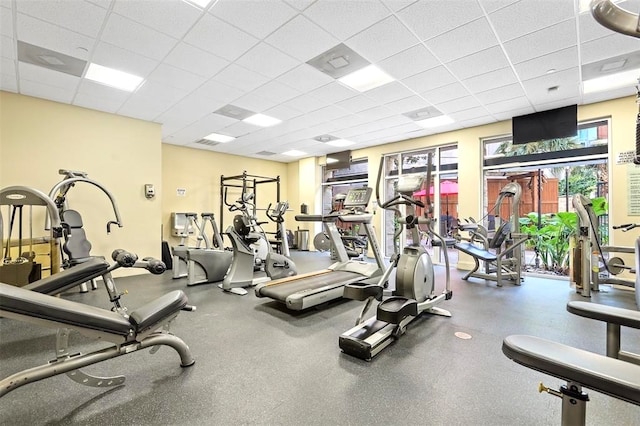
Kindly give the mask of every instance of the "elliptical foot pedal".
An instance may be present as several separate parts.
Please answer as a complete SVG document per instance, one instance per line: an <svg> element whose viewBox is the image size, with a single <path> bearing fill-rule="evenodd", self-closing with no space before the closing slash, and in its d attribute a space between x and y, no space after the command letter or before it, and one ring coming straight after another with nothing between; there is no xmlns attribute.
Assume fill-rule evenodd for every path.
<svg viewBox="0 0 640 426"><path fill-rule="evenodd" d="M377 319L392 324L398 324L408 316L418 316L418 304L416 300L398 296L395 296L381 302L377 308Z"/></svg>
<svg viewBox="0 0 640 426"><path fill-rule="evenodd" d="M222 289L226 292L234 294L243 296L247 294L248 292L246 289L242 288L236 288L236 287L226 290L228 289L224 289L222 284L219 284L218 287Z"/></svg>

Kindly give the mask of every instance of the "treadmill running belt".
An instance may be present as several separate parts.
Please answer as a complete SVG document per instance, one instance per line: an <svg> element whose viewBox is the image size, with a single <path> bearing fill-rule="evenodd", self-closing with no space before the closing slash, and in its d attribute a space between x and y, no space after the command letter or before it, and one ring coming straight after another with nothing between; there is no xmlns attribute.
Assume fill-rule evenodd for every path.
<svg viewBox="0 0 640 426"><path fill-rule="evenodd" d="M368 278L360 274L347 271L332 271L325 273L316 275L308 276L298 280L293 280L277 285L266 285L259 290L261 295L267 297L283 302L292 294L301 293L308 293L312 294L321 289L329 289L343 286L361 281Z"/></svg>

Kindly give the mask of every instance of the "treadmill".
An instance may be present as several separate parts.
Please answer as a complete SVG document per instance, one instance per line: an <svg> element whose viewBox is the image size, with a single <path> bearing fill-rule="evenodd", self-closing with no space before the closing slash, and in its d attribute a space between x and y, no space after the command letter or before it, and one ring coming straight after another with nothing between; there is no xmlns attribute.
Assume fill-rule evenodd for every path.
<svg viewBox="0 0 640 426"><path fill-rule="evenodd" d="M256 297L267 297L282 303L289 309L299 311L336 299L342 298L345 284L372 284L377 282L378 278L383 272L385 267L371 222L374 215L365 211L371 197L372 192L371 188L350 189L343 204L344 209L327 215L295 215L296 221L317 222L322 222L325 231L334 246L338 261L326 269L284 278L260 284L255 288ZM363 225L372 250L374 254L375 263L351 260L348 255L336 225L337 220L344 222L359 223Z"/></svg>

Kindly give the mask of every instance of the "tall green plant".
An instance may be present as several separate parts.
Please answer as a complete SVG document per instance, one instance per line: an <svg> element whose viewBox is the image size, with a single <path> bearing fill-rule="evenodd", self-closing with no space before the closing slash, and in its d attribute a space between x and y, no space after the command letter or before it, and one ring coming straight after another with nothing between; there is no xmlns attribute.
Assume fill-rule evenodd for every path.
<svg viewBox="0 0 640 426"><path fill-rule="evenodd" d="M524 218L520 218L521 232L525 232L532 236L532 246L536 251L542 267L546 270L553 271L559 273L564 273L568 267L569 263L569 241L572 236L576 234L578 221L576 213L572 212L559 212L555 214L545 214L541 216L541 227L538 229L538 213L530 213Z"/></svg>

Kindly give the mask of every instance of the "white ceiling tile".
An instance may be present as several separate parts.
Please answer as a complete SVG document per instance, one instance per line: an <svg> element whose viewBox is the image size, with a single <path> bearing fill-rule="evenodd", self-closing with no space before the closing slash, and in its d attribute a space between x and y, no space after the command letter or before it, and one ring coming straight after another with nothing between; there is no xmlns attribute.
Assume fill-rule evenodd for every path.
<svg viewBox="0 0 640 426"><path fill-rule="evenodd" d="M177 89L164 90L161 92L155 92L151 89L157 87L158 83L154 83L148 81L131 97L122 105L118 112L120 114L145 120L152 121L169 109L177 102L187 94Z"/></svg>
<svg viewBox="0 0 640 426"><path fill-rule="evenodd" d="M17 14L17 35L18 39L24 42L59 52L80 59L87 60L90 52L94 44L95 40L89 37L31 17L23 14Z"/></svg>
<svg viewBox="0 0 640 426"><path fill-rule="evenodd" d="M497 45L498 41L487 19L483 17L429 40L425 42L426 46L434 53L437 58L446 63Z"/></svg>
<svg viewBox="0 0 640 426"><path fill-rule="evenodd" d="M404 84L418 93L423 93L452 83L456 81L456 78L443 66L437 67L402 80Z"/></svg>
<svg viewBox="0 0 640 426"><path fill-rule="evenodd" d="M233 63L215 76L214 80L239 89L245 92L251 91L265 83L269 80L268 78L249 70L234 64Z"/></svg>
<svg viewBox="0 0 640 426"><path fill-rule="evenodd" d="M212 79L205 83L200 87L198 88L198 92L210 99L218 101L223 105L231 103L245 93L243 90L233 87Z"/></svg>
<svg viewBox="0 0 640 426"><path fill-rule="evenodd" d="M258 43L258 39L246 33L211 15L207 14L187 33L183 40L186 42L230 61L235 60L247 51L253 46Z"/></svg>
<svg viewBox="0 0 640 426"><path fill-rule="evenodd" d="M481 92L496 88L505 85L509 85L518 81L516 76L511 68L507 67L469 78L462 82L466 85L472 93Z"/></svg>
<svg viewBox="0 0 640 426"><path fill-rule="evenodd" d="M509 41L504 44L505 49L511 61L515 64L534 58L538 57L573 46L577 44L576 24L574 19L570 19L546 28Z"/></svg>
<svg viewBox="0 0 640 426"><path fill-rule="evenodd" d="M173 47L177 44L177 40L164 34L122 16L118 14L112 13L108 19L101 35L101 40L131 51L143 56L159 60L165 57Z"/></svg>
<svg viewBox="0 0 640 426"><path fill-rule="evenodd" d="M304 10L316 1L317 0L285 0L285 2L296 9L300 11Z"/></svg>
<svg viewBox="0 0 640 426"><path fill-rule="evenodd" d="M527 95L534 105L552 102L558 100L578 96L580 92L579 68L573 68L566 70L524 81L522 82ZM549 92L548 88L558 85L558 90Z"/></svg>
<svg viewBox="0 0 640 426"><path fill-rule="evenodd" d="M3 75L16 75L16 68L17 62L14 60L7 58L3 57L1 58L0 59L0 73Z"/></svg>
<svg viewBox="0 0 640 426"><path fill-rule="evenodd" d="M149 1L115 1L113 11L130 19L178 39L182 38L185 34L193 25L203 12L189 4L181 0L162 0L161 6L157 2Z"/></svg>
<svg viewBox="0 0 640 426"><path fill-rule="evenodd" d="M463 25L483 16L483 12L479 5L476 1L460 0L451 0L447 1L420 1L415 3L399 12L398 15L402 21L406 23L417 35L422 40L427 40Z"/></svg>
<svg viewBox="0 0 640 426"><path fill-rule="evenodd" d="M394 81L365 92L365 95L381 104L384 104L414 95L416 94L398 81Z"/></svg>
<svg viewBox="0 0 640 426"><path fill-rule="evenodd" d="M133 93L130 100L138 100L147 103L155 103L156 105L155 109L161 109L161 112L168 109L173 105L189 94L189 90L180 89L172 86L168 86L159 82L151 80L146 80L142 86Z"/></svg>
<svg viewBox="0 0 640 426"><path fill-rule="evenodd" d="M259 43L234 62L235 63L271 78L277 77L291 70L299 65L299 61L285 54L265 43Z"/></svg>
<svg viewBox="0 0 640 426"><path fill-rule="evenodd" d="M307 114L310 119L315 121L319 123L322 123L336 119L349 115L349 113L343 109L333 105L329 105Z"/></svg>
<svg viewBox="0 0 640 426"><path fill-rule="evenodd" d="M526 80L544 75L551 69L559 71L578 66L578 51L576 45L566 49L516 64L514 67L518 75L521 80Z"/></svg>
<svg viewBox="0 0 640 426"><path fill-rule="evenodd" d="M441 65L440 61L427 50L423 45L419 44L387 58L378 64L379 67L396 79L402 79L419 73L423 71L431 69L437 66Z"/></svg>
<svg viewBox="0 0 640 426"><path fill-rule="evenodd" d="M1 57L13 60L16 59L16 42L12 38L5 36L0 36L0 51Z"/></svg>
<svg viewBox="0 0 640 426"><path fill-rule="evenodd" d="M17 79L15 75L11 75L2 73L4 74L0 74L0 90L16 93L18 92L17 83Z"/></svg>
<svg viewBox="0 0 640 426"><path fill-rule="evenodd" d="M148 79L154 81L165 84L169 86L184 90L189 92L195 89L207 80L203 77L199 76L187 71L165 64L160 64L148 77Z"/></svg>
<svg viewBox="0 0 640 426"><path fill-rule="evenodd" d="M530 114L535 112L534 107L525 107L521 109L511 110L506 112L493 114L495 118L500 121L513 119L513 117Z"/></svg>
<svg viewBox="0 0 640 426"><path fill-rule="evenodd" d="M578 21L580 42L582 43L593 40L598 38L605 37L612 34L612 30L605 27L597 22L590 13L584 13L579 15Z"/></svg>
<svg viewBox="0 0 640 426"><path fill-rule="evenodd" d="M278 0L245 1L231 0L220 0L210 9L209 13L258 38L262 39L280 27L296 15L297 11L286 3Z"/></svg>
<svg viewBox="0 0 640 426"><path fill-rule="evenodd" d="M365 95L356 95L356 96L346 99L336 103L336 105L352 113L356 113L364 110L372 108L379 104Z"/></svg>
<svg viewBox="0 0 640 426"><path fill-rule="evenodd" d="M305 94L282 103L286 106L306 113L322 108L330 103L320 99Z"/></svg>
<svg viewBox="0 0 640 426"><path fill-rule="evenodd" d="M194 141L199 140L211 133L218 132L227 127L237 123L238 121L228 117L222 116L218 114L210 114L189 125L184 127L172 135L177 138L173 139ZM231 133L223 133L232 136L234 136Z"/></svg>
<svg viewBox="0 0 640 426"><path fill-rule="evenodd" d="M293 19L277 30L265 39L266 42L295 58L301 61L305 62L338 44L338 40L334 37L302 15L298 15Z"/></svg>
<svg viewBox="0 0 640 426"><path fill-rule="evenodd" d="M348 1L341 2L333 0L319 0L304 11L305 15L317 24L342 41L348 38L388 16L390 12L379 0L370 0Z"/></svg>
<svg viewBox="0 0 640 426"><path fill-rule="evenodd" d="M276 80L298 90L305 92L312 90L325 85L335 80L326 74L321 72L305 63L304 63L284 74Z"/></svg>
<svg viewBox="0 0 640 426"><path fill-rule="evenodd" d="M343 85L335 81L333 82L308 92L310 96L320 99L329 103L335 103L349 98L355 96L360 93Z"/></svg>
<svg viewBox="0 0 640 426"><path fill-rule="evenodd" d="M390 109L385 106L378 106L373 108L372 108L359 112L357 115L369 120L377 120L398 114L391 109Z"/></svg>
<svg viewBox="0 0 640 426"><path fill-rule="evenodd" d="M251 93L271 100L278 104L298 96L301 94L298 90L293 89L277 81L271 81L256 89Z"/></svg>
<svg viewBox="0 0 640 426"><path fill-rule="evenodd" d="M543 104L536 105L535 110L538 112L545 111L553 109L560 108L580 103L580 97L579 96L558 100Z"/></svg>
<svg viewBox="0 0 640 426"><path fill-rule="evenodd" d="M479 126L495 122L497 121L496 119L490 116L482 116L482 117L466 120L459 121L458 124L462 126L463 128L467 128Z"/></svg>
<svg viewBox="0 0 640 426"><path fill-rule="evenodd" d="M278 118L284 121L289 120L295 117L302 115L302 112L298 110L282 104L281 104L274 107L264 111L264 114L274 117Z"/></svg>
<svg viewBox="0 0 640 426"><path fill-rule="evenodd" d="M190 94L175 104L161 115L157 118L161 123L170 122L182 122L186 124L192 123L211 113L218 108L216 105L212 105L211 99L202 95L199 91Z"/></svg>
<svg viewBox="0 0 640 426"><path fill-rule="evenodd" d="M424 108L430 106L430 103L421 97L416 95L401 99L385 104L386 107L398 113L402 114Z"/></svg>
<svg viewBox="0 0 640 426"><path fill-rule="evenodd" d="M511 99L524 97L525 95L524 91L519 83L516 83L504 86L493 89L481 92L475 93L475 97L483 104L489 104L502 101Z"/></svg>
<svg viewBox="0 0 640 426"><path fill-rule="evenodd" d="M500 46L495 46L453 61L446 64L449 70L458 78L462 80L477 75L484 74L484 73L509 66L509 62Z"/></svg>
<svg viewBox="0 0 640 426"><path fill-rule="evenodd" d="M614 33L608 36L590 41L581 45L581 53L582 63L586 64L612 57L626 54L640 50L640 39L616 33Z"/></svg>
<svg viewBox="0 0 640 426"><path fill-rule="evenodd" d="M434 104L445 102L470 95L469 91L461 84L456 82L438 88L421 93L428 101Z"/></svg>
<svg viewBox="0 0 640 426"><path fill-rule="evenodd" d="M375 63L393 55L417 44L419 41L395 16L390 16L350 38L345 43L360 55Z"/></svg>
<svg viewBox="0 0 640 426"><path fill-rule="evenodd" d="M521 0L478 0L488 14L496 10L500 9Z"/></svg>
<svg viewBox="0 0 640 426"><path fill-rule="evenodd" d="M180 42L169 54L163 61L168 64L204 77L210 78L216 74L225 67L229 65L229 61L195 47L186 43Z"/></svg>
<svg viewBox="0 0 640 426"><path fill-rule="evenodd" d="M461 98L437 104L436 108L443 112L445 114L452 114L456 112L467 110L472 108L481 107L480 103L472 96ZM471 118L476 118L474 117L468 117Z"/></svg>
<svg viewBox="0 0 640 426"><path fill-rule="evenodd" d="M355 114L350 114L334 120L332 120L332 125L337 129L341 129L350 128L357 125L362 124L368 120ZM335 136L340 137L345 136L340 133L336 133Z"/></svg>
<svg viewBox="0 0 640 426"><path fill-rule="evenodd" d="M85 0L90 3L101 7L105 9L109 9L111 7L111 3L116 0Z"/></svg>
<svg viewBox="0 0 640 426"><path fill-rule="evenodd" d="M0 7L0 35L6 36L12 38L13 36L13 14L12 9L4 7Z"/></svg>
<svg viewBox="0 0 640 426"><path fill-rule="evenodd" d="M255 112L261 112L277 105L277 102L270 99L265 98L258 95L254 92L250 92L233 101L233 105Z"/></svg>
<svg viewBox="0 0 640 426"><path fill-rule="evenodd" d="M397 12L416 2L418 0L381 0L386 6L390 8L393 12Z"/></svg>
<svg viewBox="0 0 640 426"><path fill-rule="evenodd" d="M24 79L41 83L49 86L53 86L65 89L71 91L75 91L79 84L81 79L75 76L26 63L22 62L19 62L18 72L21 80Z"/></svg>
<svg viewBox="0 0 640 426"><path fill-rule="evenodd" d="M107 13L105 9L84 1L54 0L29 0L16 2L17 11L64 28L68 30L94 38L98 36L100 30Z"/></svg>
<svg viewBox="0 0 640 426"><path fill-rule="evenodd" d="M507 112L511 110L520 110L524 108L532 108L531 103L526 97L522 96L522 97L486 104L485 107L491 114L496 114L503 113Z"/></svg>
<svg viewBox="0 0 640 426"><path fill-rule="evenodd" d="M136 54L132 52L104 42L100 42L96 47L91 59L94 63L134 74L145 78L150 72L158 66L158 61Z"/></svg>
<svg viewBox="0 0 640 426"><path fill-rule="evenodd" d="M20 80L20 93L24 95L31 96L68 104L71 102L75 91L48 85L39 82L21 79Z"/></svg>
<svg viewBox="0 0 640 426"><path fill-rule="evenodd" d="M636 88L632 86L627 86L629 87L625 87L609 91L592 93L583 95L583 100L584 104L588 104L592 103L629 96L636 95Z"/></svg>
<svg viewBox="0 0 640 426"><path fill-rule="evenodd" d="M558 0L550 1L528 0L522 0L499 10L491 14L489 18L498 35L499 39L504 42L542 29L551 26L574 16L574 0Z"/></svg>
<svg viewBox="0 0 640 426"><path fill-rule="evenodd" d="M130 93L119 90L85 80L81 84L73 100L74 105L107 112L114 113L119 109L128 97Z"/></svg>

